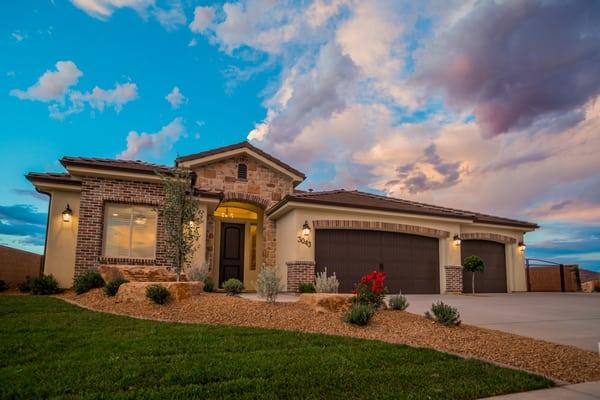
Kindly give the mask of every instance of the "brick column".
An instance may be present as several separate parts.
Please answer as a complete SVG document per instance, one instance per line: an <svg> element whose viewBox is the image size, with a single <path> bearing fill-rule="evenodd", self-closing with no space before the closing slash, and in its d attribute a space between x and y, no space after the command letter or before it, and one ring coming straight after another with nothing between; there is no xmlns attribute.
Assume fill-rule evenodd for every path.
<svg viewBox="0 0 600 400"><path fill-rule="evenodd" d="M300 283L313 283L315 278L315 261L286 261L287 269L287 291L292 292L297 292L299 287Z"/></svg>
<svg viewBox="0 0 600 400"><path fill-rule="evenodd" d="M447 265L449 266L445 266L445 277L446 281L445 288L446 293L462 293L463 289L463 270L462 266Z"/></svg>

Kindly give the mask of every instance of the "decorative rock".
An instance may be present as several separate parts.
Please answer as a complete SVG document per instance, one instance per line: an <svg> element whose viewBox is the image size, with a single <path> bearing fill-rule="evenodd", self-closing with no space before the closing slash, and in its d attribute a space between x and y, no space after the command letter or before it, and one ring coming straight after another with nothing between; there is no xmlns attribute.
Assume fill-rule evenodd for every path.
<svg viewBox="0 0 600 400"><path fill-rule="evenodd" d="M312 308L317 312L335 312L344 311L350 307L352 298L355 295L349 294L325 293L304 293L299 296L299 302L306 304Z"/></svg>
<svg viewBox="0 0 600 400"><path fill-rule="evenodd" d="M118 302L135 302L146 301L146 290L149 286L158 284L167 288L171 295L171 299L174 301L179 301L188 298L192 296L201 294L203 289L203 282L128 282L120 286L115 299Z"/></svg>
<svg viewBox="0 0 600 400"><path fill-rule="evenodd" d="M592 281L588 281L581 284L581 288L583 292L590 293L594 292L594 288L598 285L600 285L600 280L590 280Z"/></svg>
<svg viewBox="0 0 600 400"><path fill-rule="evenodd" d="M99 272L106 282L119 278L127 279L130 282L172 282L176 281L176 272L170 267L138 266L116 265L101 265L99 268ZM180 277L180 281L188 281L184 273L182 273Z"/></svg>

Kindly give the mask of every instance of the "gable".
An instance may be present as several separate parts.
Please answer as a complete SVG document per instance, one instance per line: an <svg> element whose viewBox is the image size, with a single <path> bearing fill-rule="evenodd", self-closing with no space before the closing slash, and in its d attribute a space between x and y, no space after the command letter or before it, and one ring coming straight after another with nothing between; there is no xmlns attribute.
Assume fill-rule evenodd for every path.
<svg viewBox="0 0 600 400"><path fill-rule="evenodd" d="M305 175L289 165L265 152L247 142L242 142L236 144L177 158L176 163L178 166L191 168L193 170L205 165L213 164L220 161L230 159L236 159L242 157L246 157L255 161L289 178L295 186L300 183L305 179Z"/></svg>

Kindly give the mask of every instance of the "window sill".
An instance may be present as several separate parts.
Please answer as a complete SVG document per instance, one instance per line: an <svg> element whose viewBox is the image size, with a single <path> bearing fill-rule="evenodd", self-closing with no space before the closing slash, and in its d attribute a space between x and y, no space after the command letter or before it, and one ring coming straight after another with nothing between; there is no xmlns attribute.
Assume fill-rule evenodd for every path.
<svg viewBox="0 0 600 400"><path fill-rule="evenodd" d="M100 256L98 262L106 264L116 264L139 265L156 265L156 258L147 259L149 258L142 258L120 257L116 257Z"/></svg>

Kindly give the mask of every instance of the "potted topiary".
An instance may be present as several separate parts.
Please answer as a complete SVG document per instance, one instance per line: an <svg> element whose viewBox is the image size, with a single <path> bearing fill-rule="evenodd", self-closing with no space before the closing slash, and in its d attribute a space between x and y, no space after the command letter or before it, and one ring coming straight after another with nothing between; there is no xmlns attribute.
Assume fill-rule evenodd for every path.
<svg viewBox="0 0 600 400"><path fill-rule="evenodd" d="M464 271L471 272L472 282L471 289L472 287L472 293L475 293L475 272L483 272L485 268L485 263L480 257L473 255L470 256L466 257L463 263L463 267Z"/></svg>

